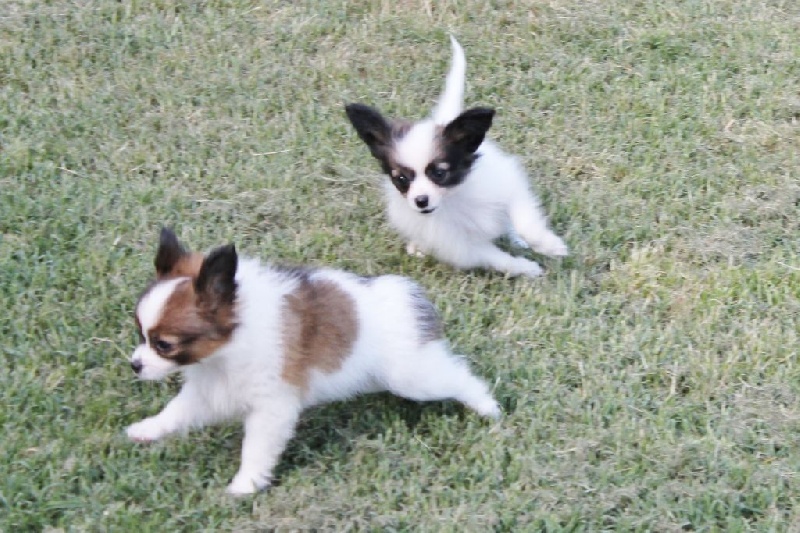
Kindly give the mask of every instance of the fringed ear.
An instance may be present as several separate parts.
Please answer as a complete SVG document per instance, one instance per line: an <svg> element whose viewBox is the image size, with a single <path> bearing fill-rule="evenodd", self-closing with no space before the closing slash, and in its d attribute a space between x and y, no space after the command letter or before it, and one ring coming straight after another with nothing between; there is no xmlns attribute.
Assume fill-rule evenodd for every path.
<svg viewBox="0 0 800 533"><path fill-rule="evenodd" d="M237 270L238 258L235 245L231 244L214 249L204 260L194 284L196 293L201 304L215 310L223 306L234 304L236 289L235 275Z"/></svg>
<svg viewBox="0 0 800 533"><path fill-rule="evenodd" d="M479 108L470 109L464 112L446 126L442 134L442 136L447 144L457 146L467 153L474 153L482 143L488 130L491 126L495 110L488 108Z"/></svg>
<svg viewBox="0 0 800 533"><path fill-rule="evenodd" d="M384 160L392 142L392 128L390 123L383 117L379 111L366 105L356 103L354 104L349 104L345 106L346 114L362 140L369 148L373 156L380 160Z"/></svg>
<svg viewBox="0 0 800 533"><path fill-rule="evenodd" d="M163 277L170 274L180 260L190 254L181 244L172 230L166 227L162 227L160 234L160 241L159 246L154 263L158 277Z"/></svg>

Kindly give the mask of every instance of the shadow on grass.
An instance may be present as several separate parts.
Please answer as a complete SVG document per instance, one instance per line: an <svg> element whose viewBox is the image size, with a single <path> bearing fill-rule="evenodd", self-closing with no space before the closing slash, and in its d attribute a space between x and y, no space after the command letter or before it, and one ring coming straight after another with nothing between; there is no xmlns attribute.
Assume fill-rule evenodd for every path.
<svg viewBox="0 0 800 533"><path fill-rule="evenodd" d="M425 415L433 415L436 419L444 417L462 420L466 417L476 415L455 401L421 403L394 396L388 393L380 393L314 408L303 414L294 437L288 444L274 472L273 486L279 486L283 477L296 469L301 469L317 464L322 460L329 462L345 461L353 453L357 441L379 439L388 433L396 433L399 426L424 438L432 429L429 423L433 419Z"/></svg>

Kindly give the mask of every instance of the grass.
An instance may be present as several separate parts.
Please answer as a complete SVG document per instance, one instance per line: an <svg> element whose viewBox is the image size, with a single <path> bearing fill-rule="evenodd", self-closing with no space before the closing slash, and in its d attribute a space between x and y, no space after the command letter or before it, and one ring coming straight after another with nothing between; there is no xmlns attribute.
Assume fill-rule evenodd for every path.
<svg viewBox="0 0 800 533"><path fill-rule="evenodd" d="M364 1L47 2L9 0L0 14L0 339L0 531L346 529L457 531L587 530L730 531L800 530L800 341L800 183L799 6L788 0L748 0L484 2ZM230 241L252 256L350 269L363 274L403 273L426 285L446 321L449 339L495 387L507 416L495 427L451 404L418 404L380 395L308 411L278 470L276 487L252 499L233 501L221 493L237 467L241 428L221 426L149 447L133 446L121 433L125 425L159 410L179 385L136 383L125 361L135 343L132 304L150 276L158 228L171 224L186 241L203 250ZM522 157L559 233L575 252L563 262L544 260L548 275L535 282L482 272L460 273L431 260L409 258L383 218L376 165L344 119L342 103L362 100L395 115L419 118L430 109L448 67L450 30L458 36L469 57L467 102L498 108L493 137Z"/></svg>

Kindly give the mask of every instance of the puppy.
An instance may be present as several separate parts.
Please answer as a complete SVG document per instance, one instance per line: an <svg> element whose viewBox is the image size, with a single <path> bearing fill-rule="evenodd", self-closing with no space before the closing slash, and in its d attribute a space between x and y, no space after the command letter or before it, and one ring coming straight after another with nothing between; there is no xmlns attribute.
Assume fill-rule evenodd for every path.
<svg viewBox="0 0 800 533"><path fill-rule="evenodd" d="M457 41L451 37L453 57L443 93L431 117L416 123L386 119L375 109L362 104L348 104L345 109L349 120L390 179L385 183L385 196L389 221L407 242L407 253L414 255L428 253L458 268L466 269L480 267L494 269L513 275L539 276L543 271L536 262L510 255L497 247L493 240L508 234L512 243L551 256L565 256L569 251L563 240L550 230L537 198L529 189L527 176L519 161L485 138L494 116L494 109L478 107L462 112L466 64L463 50Z"/></svg>
<svg viewBox="0 0 800 533"><path fill-rule="evenodd" d="M466 363L448 349L437 313L419 286L404 277L386 276L367 278L335 270L277 268L252 259L239 259L233 245L218 247L206 256L188 252L169 229L163 229L155 261L157 278L145 291L136 305L135 316L141 342L131 356L131 367L141 380L157 380L181 371L185 380L179 393L160 413L127 427L127 436L137 442L155 441L171 434L231 418L242 418L245 429L240 469L226 490L243 496L269 485L272 471L292 434L301 411L310 406L372 392L385 391L416 401L456 399L483 416L498 418L501 410L490 394L486 384L471 373Z"/></svg>

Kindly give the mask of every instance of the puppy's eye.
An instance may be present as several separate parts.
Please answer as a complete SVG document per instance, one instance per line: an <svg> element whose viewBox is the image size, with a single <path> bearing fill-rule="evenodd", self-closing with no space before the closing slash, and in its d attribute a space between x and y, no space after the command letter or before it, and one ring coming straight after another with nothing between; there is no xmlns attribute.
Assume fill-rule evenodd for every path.
<svg viewBox="0 0 800 533"><path fill-rule="evenodd" d="M409 189L410 181L406 176L401 174L397 174L392 176L392 180L396 187L401 193L405 193Z"/></svg>
<svg viewBox="0 0 800 533"><path fill-rule="evenodd" d="M171 351L173 348L173 344L161 339L155 341L154 346L157 351L166 353Z"/></svg>
<svg viewBox="0 0 800 533"><path fill-rule="evenodd" d="M447 170L440 167L432 167L429 174L432 179L439 180L443 179L447 174Z"/></svg>

